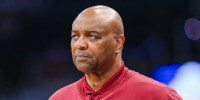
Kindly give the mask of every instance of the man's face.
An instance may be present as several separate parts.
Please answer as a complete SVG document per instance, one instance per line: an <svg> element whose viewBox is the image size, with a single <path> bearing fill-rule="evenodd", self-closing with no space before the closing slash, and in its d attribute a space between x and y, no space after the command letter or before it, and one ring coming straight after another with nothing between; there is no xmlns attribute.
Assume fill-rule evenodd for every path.
<svg viewBox="0 0 200 100"><path fill-rule="evenodd" d="M103 72L108 69L110 69L106 66L112 66L113 63L116 57L115 48L116 50L116 42L114 36L114 34L112 33L109 25L111 24L107 23L106 23L101 20L97 18L80 17L82 18L77 18L74 22L72 27L71 40L71 49L72 53L73 61L75 65L78 69L79 70L85 73L94 72Z"/></svg>

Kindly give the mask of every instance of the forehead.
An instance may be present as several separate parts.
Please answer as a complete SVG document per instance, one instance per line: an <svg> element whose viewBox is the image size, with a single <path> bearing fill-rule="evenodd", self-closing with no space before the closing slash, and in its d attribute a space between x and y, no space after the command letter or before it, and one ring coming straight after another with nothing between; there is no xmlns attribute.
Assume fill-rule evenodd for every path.
<svg viewBox="0 0 200 100"><path fill-rule="evenodd" d="M101 31L105 30L106 26L107 28L107 24L104 20L103 22L103 19L95 17L89 17L83 16L79 17L79 15L76 20L73 22L72 26L72 30L97 30Z"/></svg>

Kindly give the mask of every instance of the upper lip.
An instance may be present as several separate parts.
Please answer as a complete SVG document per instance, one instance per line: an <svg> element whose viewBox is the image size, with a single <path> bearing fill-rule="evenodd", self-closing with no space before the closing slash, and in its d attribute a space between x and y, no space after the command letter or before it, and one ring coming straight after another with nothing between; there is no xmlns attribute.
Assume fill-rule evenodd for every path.
<svg viewBox="0 0 200 100"><path fill-rule="evenodd" d="M84 54L79 54L75 56L78 57L88 57L89 59L89 56Z"/></svg>

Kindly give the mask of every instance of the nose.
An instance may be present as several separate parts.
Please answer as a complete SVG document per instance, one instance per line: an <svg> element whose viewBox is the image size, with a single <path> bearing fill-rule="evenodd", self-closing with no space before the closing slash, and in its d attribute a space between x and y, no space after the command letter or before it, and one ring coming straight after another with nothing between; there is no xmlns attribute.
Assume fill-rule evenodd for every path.
<svg viewBox="0 0 200 100"><path fill-rule="evenodd" d="M84 50L88 48L88 44L87 43L83 37L80 37L74 44L74 45L77 49Z"/></svg>

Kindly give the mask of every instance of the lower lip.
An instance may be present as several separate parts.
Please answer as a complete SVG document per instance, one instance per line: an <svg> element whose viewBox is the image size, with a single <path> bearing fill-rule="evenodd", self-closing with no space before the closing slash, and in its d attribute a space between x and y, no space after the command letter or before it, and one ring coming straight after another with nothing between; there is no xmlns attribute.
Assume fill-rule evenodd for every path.
<svg viewBox="0 0 200 100"><path fill-rule="evenodd" d="M85 61L89 59L88 57L76 57L76 60L80 62L81 61Z"/></svg>

